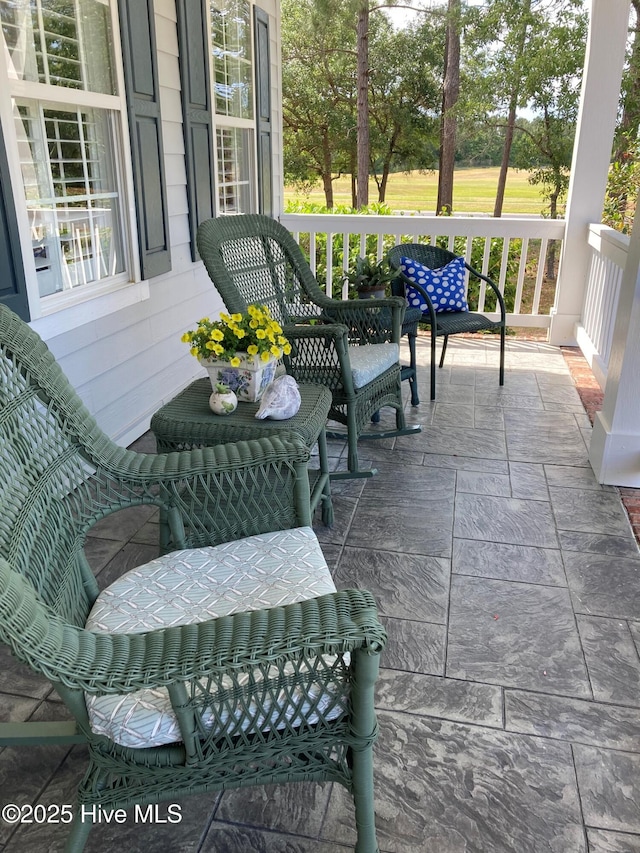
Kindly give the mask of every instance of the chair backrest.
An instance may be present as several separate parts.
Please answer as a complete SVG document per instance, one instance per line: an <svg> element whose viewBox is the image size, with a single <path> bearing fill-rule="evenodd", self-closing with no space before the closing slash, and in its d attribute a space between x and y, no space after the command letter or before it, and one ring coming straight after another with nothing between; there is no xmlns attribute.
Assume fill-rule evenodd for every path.
<svg viewBox="0 0 640 853"><path fill-rule="evenodd" d="M288 230L271 218L256 214L220 217L205 221L198 227L197 240L198 249L210 277L230 312L244 312L249 304L263 304L268 306L273 316L281 325L321 314L316 300L323 294L304 255Z"/></svg>
<svg viewBox="0 0 640 853"><path fill-rule="evenodd" d="M391 248L388 252L387 257L392 268L396 270L400 268L401 257L408 257L431 269L440 269L459 256L447 250L430 244L412 243L401 243ZM392 281L392 292L396 295L404 296L404 286L402 279L398 277Z"/></svg>
<svg viewBox="0 0 640 853"><path fill-rule="evenodd" d="M42 601L66 622L82 625L98 590L83 553L84 535L91 521L85 508L90 504L88 477L95 467L82 452L83 446L93 446L107 453L114 446L101 431L70 385L45 344L32 329L4 306L0 306L0 556L30 581Z"/></svg>

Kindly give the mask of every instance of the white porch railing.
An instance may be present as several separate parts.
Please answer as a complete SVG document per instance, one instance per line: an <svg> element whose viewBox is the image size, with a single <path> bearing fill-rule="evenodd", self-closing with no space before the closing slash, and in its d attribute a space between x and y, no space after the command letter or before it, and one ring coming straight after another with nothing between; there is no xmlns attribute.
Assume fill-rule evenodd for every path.
<svg viewBox="0 0 640 853"><path fill-rule="evenodd" d="M577 337L578 343L602 389L605 388L621 283L629 246L629 237L607 226L600 224L593 224L589 226L588 242L589 250L591 255L581 323L577 327Z"/></svg>
<svg viewBox="0 0 640 853"><path fill-rule="evenodd" d="M553 252L557 263L565 227L564 221L529 217L507 217L501 218L462 216L445 217L408 215L349 215L288 213L281 215L280 222L292 232L305 251L315 274L326 283L326 291L330 296L341 284L342 276L359 255L370 254L380 259L391 246L403 242L437 242L462 256L478 270L493 279L506 297L508 325L519 327L550 327L549 309L553 303L555 280L551 293L542 294L549 251ZM477 310L492 316L491 310L485 311L485 290L480 290ZM346 296L347 286L342 284L342 297Z"/></svg>

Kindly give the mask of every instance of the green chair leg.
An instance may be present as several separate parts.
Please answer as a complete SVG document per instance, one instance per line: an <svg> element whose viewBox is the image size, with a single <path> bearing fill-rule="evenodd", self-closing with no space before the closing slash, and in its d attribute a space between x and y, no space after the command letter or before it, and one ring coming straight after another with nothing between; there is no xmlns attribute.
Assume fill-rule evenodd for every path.
<svg viewBox="0 0 640 853"><path fill-rule="evenodd" d="M352 782L357 833L356 853L378 853L375 825L374 792L373 779L373 744L377 736L377 727L374 708L374 698L373 691L379 668L379 656L369 655L360 648L355 653L355 676L352 688L353 716L352 723L353 733L361 739L361 746L353 748L351 753L352 767Z"/></svg>
<svg viewBox="0 0 640 853"><path fill-rule="evenodd" d="M353 765L353 794L355 806L355 818L357 834L357 840L355 848L356 853L378 853L378 847L376 835L373 781L373 747L371 746L364 750L352 754Z"/></svg>
<svg viewBox="0 0 640 853"><path fill-rule="evenodd" d="M71 827L71 831L66 841L65 848L65 853L82 853L93 825L90 819L83 821L82 818L81 806L77 803L76 812Z"/></svg>

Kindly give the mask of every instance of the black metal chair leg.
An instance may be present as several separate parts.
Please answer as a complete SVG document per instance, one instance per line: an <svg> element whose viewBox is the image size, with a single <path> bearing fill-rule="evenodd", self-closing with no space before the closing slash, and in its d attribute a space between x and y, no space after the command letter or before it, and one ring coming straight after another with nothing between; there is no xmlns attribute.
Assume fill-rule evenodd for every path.
<svg viewBox="0 0 640 853"><path fill-rule="evenodd" d="M439 365L439 369L443 367L445 357L448 341L449 336L445 334L444 338Z"/></svg>
<svg viewBox="0 0 640 853"><path fill-rule="evenodd" d="M436 396L436 342L437 338L432 329L431 332L431 361L430 365L431 395L431 401L435 400Z"/></svg>
<svg viewBox="0 0 640 853"><path fill-rule="evenodd" d="M417 375L416 334L408 334L408 342L410 354L410 367L412 372L409 378L409 382L411 397L411 405L415 407L420 404L417 383Z"/></svg>

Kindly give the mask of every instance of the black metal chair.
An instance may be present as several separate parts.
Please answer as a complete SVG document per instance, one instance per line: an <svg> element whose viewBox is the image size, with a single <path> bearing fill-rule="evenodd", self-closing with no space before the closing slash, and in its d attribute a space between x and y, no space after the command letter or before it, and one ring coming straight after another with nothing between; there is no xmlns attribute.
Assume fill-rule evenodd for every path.
<svg viewBox="0 0 640 853"><path fill-rule="evenodd" d="M392 286L394 295L406 295L405 289L408 284L422 295L429 310L428 314L422 313L423 320L429 324L431 332L431 401L436 397L436 339L441 335L444 339L439 364L439 368L443 367L449 335L477 332L483 330L500 331L500 351L499 382L500 386L504 385L504 363L506 324L506 315L504 299L497 285L488 277L482 274L465 262L465 267L471 277L484 281L491 287L496 296L496 307L500 316L495 320L481 313L466 311L436 312L433 303L425 289L405 276L400 269L402 257L407 257L431 269L440 269L458 257L448 250L428 244L402 243L389 250L388 257L391 266L399 273ZM415 371L415 339L409 338L410 351Z"/></svg>

